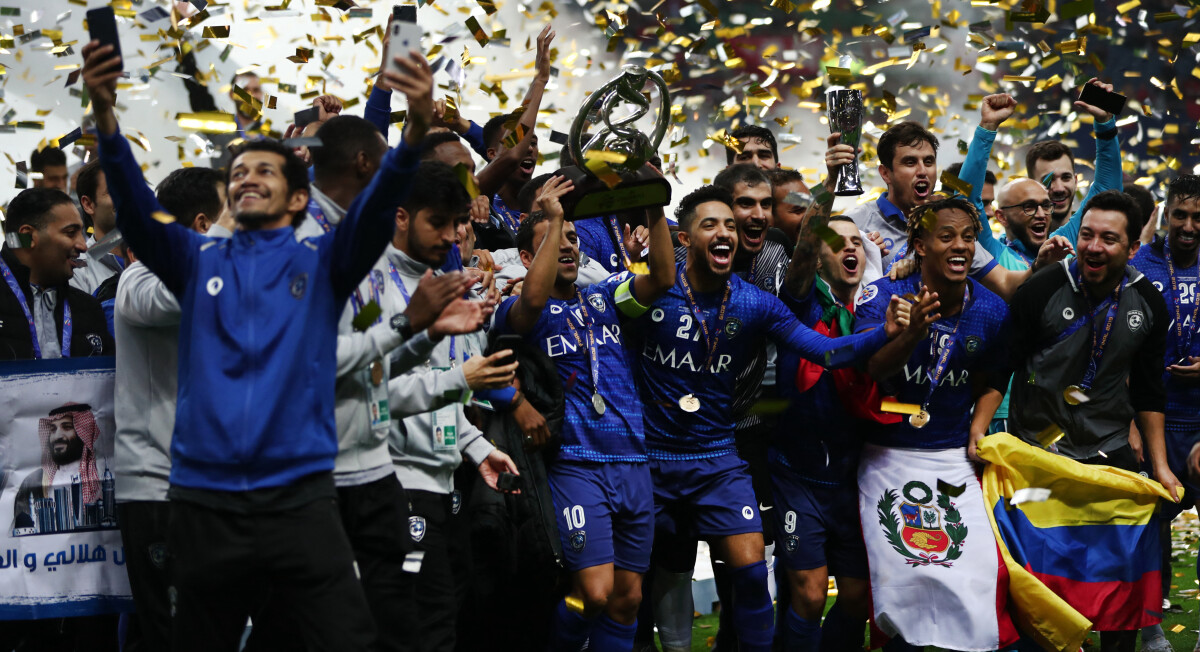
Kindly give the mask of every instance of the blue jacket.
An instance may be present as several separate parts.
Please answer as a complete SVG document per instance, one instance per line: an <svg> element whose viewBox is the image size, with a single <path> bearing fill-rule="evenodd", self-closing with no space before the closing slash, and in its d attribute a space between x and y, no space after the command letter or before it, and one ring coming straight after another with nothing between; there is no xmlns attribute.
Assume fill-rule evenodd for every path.
<svg viewBox="0 0 1200 652"><path fill-rule="evenodd" d="M420 152L400 146L388 152L371 184L355 199L340 227L326 236L296 242L291 227L265 231L239 231L229 240L206 238L176 223L163 224L151 216L162 209L147 184L125 138L119 132L99 139L102 164L118 215L117 225L140 260L158 276L179 301L181 312L177 414L171 446L171 485L208 490L243 491L288 485L309 474L333 470L337 447L334 411L338 319L350 294L381 254L392 235L395 209L407 195Z"/></svg>

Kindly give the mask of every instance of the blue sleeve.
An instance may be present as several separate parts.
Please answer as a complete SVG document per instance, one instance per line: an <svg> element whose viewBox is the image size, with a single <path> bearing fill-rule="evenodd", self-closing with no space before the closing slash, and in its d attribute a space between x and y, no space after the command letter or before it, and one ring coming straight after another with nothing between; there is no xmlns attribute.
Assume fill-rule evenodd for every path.
<svg viewBox="0 0 1200 652"><path fill-rule="evenodd" d="M886 311L890 301L891 293L884 290L880 285L872 284L864 289L855 308L855 323L854 327L856 334L872 329L877 329L884 324L886 317ZM864 297L870 297L869 299L863 300Z"/></svg>
<svg viewBox="0 0 1200 652"><path fill-rule="evenodd" d="M1095 163L1096 173L1087 193L1075 212L1067 222L1051 234L1063 236L1073 244L1077 241L1084 211L1088 202L1098 193L1107 190L1123 190L1123 176L1118 138L1096 138L1096 158ZM1096 134L1117 130L1115 117L1106 122L1092 125Z"/></svg>
<svg viewBox="0 0 1200 652"><path fill-rule="evenodd" d="M339 300L345 300L362 280L382 254L393 234L395 211L407 196L419 162L420 148L408 148L402 140L398 146L389 150L382 160L380 168L368 186L354 199L342 223L330 234L320 239L320 247L333 250L322 253L331 257L331 270L334 289Z"/></svg>
<svg viewBox="0 0 1200 652"><path fill-rule="evenodd" d="M979 214L982 227L978 241L989 253L998 258L1004 247L993 234L981 197L991 152L997 133L986 129L981 126L977 126L965 160L960 171L960 179L972 185L970 200Z"/></svg>
<svg viewBox="0 0 1200 652"><path fill-rule="evenodd" d="M831 338L816 332L798 320L776 296L768 295L771 299L766 315L769 335L779 348L789 350L812 362L831 368L856 366L863 363L888 341L888 337L884 328L878 328L867 333Z"/></svg>
<svg viewBox="0 0 1200 652"><path fill-rule="evenodd" d="M474 398L489 401L497 411L507 411L510 407L517 390L511 386L502 388L474 391Z"/></svg>
<svg viewBox="0 0 1200 652"><path fill-rule="evenodd" d="M102 301L101 304L105 315L109 333L115 338L114 316L115 306L115 298Z"/></svg>
<svg viewBox="0 0 1200 652"><path fill-rule="evenodd" d="M970 276L976 280L981 281L993 269L998 265L997 260L994 256L990 261L978 269L971 271ZM985 231L989 230L985 226Z"/></svg>
<svg viewBox="0 0 1200 652"><path fill-rule="evenodd" d="M109 194L112 198L116 212L116 223L125 240L147 267L154 272L175 295L182 295L195 252L200 243L208 239L176 223L162 223L153 217L154 213L164 211L147 183L127 141L118 129L110 136L98 135L99 152Z"/></svg>
<svg viewBox="0 0 1200 652"><path fill-rule="evenodd" d="M492 331L498 334L513 334L514 332L508 323L507 319L510 311L519 297L515 296L510 296L499 304L495 310L492 322Z"/></svg>
<svg viewBox="0 0 1200 652"><path fill-rule="evenodd" d="M487 147L483 137L483 131L482 127L473 121L469 121L470 126L466 133L459 135L470 145L471 149L487 161Z"/></svg>
<svg viewBox="0 0 1200 652"><path fill-rule="evenodd" d="M391 122L391 91L382 89L376 84L372 89L364 110L364 118L373 124L381 132L386 142Z"/></svg>

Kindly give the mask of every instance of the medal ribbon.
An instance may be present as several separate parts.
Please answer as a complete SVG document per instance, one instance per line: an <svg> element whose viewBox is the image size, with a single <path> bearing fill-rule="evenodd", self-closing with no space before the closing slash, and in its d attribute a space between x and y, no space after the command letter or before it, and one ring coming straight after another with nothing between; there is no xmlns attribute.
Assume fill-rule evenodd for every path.
<svg viewBox="0 0 1200 652"><path fill-rule="evenodd" d="M686 277L686 269L680 269L679 276L692 312L696 317L702 333L707 351L705 369L710 371L712 362L718 347L726 310L731 293L732 285L731 281L727 280L725 286L725 291L718 312L715 335L710 336L708 325L703 313L695 301L692 291Z"/></svg>
<svg viewBox="0 0 1200 652"><path fill-rule="evenodd" d="M921 409L927 412L931 399L946 371L957 339L957 332L966 318L966 312L972 300L969 282L965 286L963 303L954 328L949 335L934 368L925 374L931 384ZM919 281L916 286L919 291Z"/></svg>
<svg viewBox="0 0 1200 652"><path fill-rule="evenodd" d="M1195 331L1195 326L1200 306L1200 302L1193 294L1193 307L1187 327L1184 326L1182 318L1182 300L1170 250L1166 249L1165 255L1171 287L1172 306L1174 310L1175 323L1177 338L1176 348L1177 360L1190 353L1192 338Z"/></svg>
<svg viewBox="0 0 1200 652"><path fill-rule="evenodd" d="M1113 291L1113 295L1088 313L1087 322L1091 328L1092 341L1090 358L1082 380L1079 384L1080 388L1086 391L1090 389L1098 370L1099 365L1103 356L1105 347L1115 319L1124 282L1120 282ZM1102 333L1098 337L1095 325L1095 317L1107 307L1107 312ZM1082 275L1078 271L1077 260L1071 264L1075 273L1078 286L1082 291L1084 287Z"/></svg>
<svg viewBox="0 0 1200 652"><path fill-rule="evenodd" d="M0 258L0 272L4 277L6 283L15 296L26 318L31 337L32 346L35 359L42 359L42 353L33 314L29 306L24 293L8 265ZM70 357L70 350L73 327L70 306L65 296L61 299L63 303L63 319L61 357L66 358Z"/></svg>
<svg viewBox="0 0 1200 652"><path fill-rule="evenodd" d="M329 233L333 229L323 212L315 198L310 197L307 210L309 214L321 227L325 233Z"/></svg>
<svg viewBox="0 0 1200 652"><path fill-rule="evenodd" d="M608 219L611 230L614 236L625 268L628 268L632 262L627 252L618 220L615 215L610 215Z"/></svg>
<svg viewBox="0 0 1200 652"><path fill-rule="evenodd" d="M589 368L594 394L599 394L598 387L599 366L597 349L591 320L578 287L575 287L575 294L580 306L581 324L586 330L586 347L588 351ZM581 338L574 324L569 309L566 318L567 325L578 347L585 348L585 340Z"/></svg>
<svg viewBox="0 0 1200 652"><path fill-rule="evenodd" d="M406 307L411 301L410 296L398 272L393 263L389 259L388 263L389 269L389 275L403 297ZM450 336L449 357L452 368L456 360L456 340L455 336ZM469 357L464 350L463 362L465 363Z"/></svg>

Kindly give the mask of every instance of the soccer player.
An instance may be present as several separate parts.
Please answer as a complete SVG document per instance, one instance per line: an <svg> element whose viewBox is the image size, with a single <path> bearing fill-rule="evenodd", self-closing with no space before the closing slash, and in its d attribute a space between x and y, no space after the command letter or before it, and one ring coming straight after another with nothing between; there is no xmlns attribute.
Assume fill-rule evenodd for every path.
<svg viewBox="0 0 1200 652"><path fill-rule="evenodd" d="M564 221L560 198L574 186L559 176L548 180L537 200L538 208L518 230L518 248L527 271L521 296L508 299L497 309L495 323L498 332L523 334L553 359L566 389L562 447L550 469L550 481L567 568L573 573L570 594L555 610L551 650L574 652L590 639L589 650L631 650L641 596L641 574L648 570L653 529L653 496L644 440L642 415L635 388L631 354L625 347L624 324L641 314L673 284L675 271L669 231L661 209L651 211L649 275L617 274L582 291L575 284L580 253L573 225Z"/></svg>
<svg viewBox="0 0 1200 652"><path fill-rule="evenodd" d="M775 507L776 554L783 564L775 572L787 574L788 600L781 598L779 622L786 651L808 651L823 650L861 649L868 602L867 561L858 519L845 517L857 511L858 492L855 476L861 439L854 419L862 414L845 408L860 402L859 392L871 390L873 383L860 371L845 369L829 371L794 354L783 354L778 361L780 396L788 400L788 406L777 422L768 455ZM865 267L864 237L850 218L831 217L834 170L854 159L855 149L839 143L841 134L833 134L825 160L830 171L820 197L806 214L781 297L805 325L831 338L853 334L855 298L861 289ZM837 577L838 596L822 626L830 573ZM827 228L825 242L814 233L818 225Z"/></svg>
<svg viewBox="0 0 1200 652"><path fill-rule="evenodd" d="M773 634L772 608L768 589L761 521L746 465L735 455L733 406L734 384L763 338L834 368L862 361L899 330L898 299L886 333L877 332L836 341L817 334L796 320L779 299L733 274L733 262L739 236L729 191L706 185L683 198L677 210L681 241L688 248L686 262L671 290L636 322L643 338L640 383L655 500L656 528L676 538L688 535L708 540L717 558L730 568L733 579L733 622L742 650L769 650Z"/></svg>
<svg viewBox="0 0 1200 652"><path fill-rule="evenodd" d="M867 287L857 300L856 331L868 331L882 320L888 296L937 297L940 304L935 320L928 328L915 328L916 314L910 318L910 327L872 357L866 369L881 386L881 392L908 406L909 414L888 414L884 422L860 421L866 441L858 468L859 507L870 564L870 584L875 624L892 639L886 650L907 650L929 645L959 649L994 649L1015 639L1015 631L1006 614L997 611L998 550L987 521L982 491L969 461L1007 382L1004 357L1008 311L1004 301L969 276L981 224L973 206L962 196L934 199L909 215L907 237L920 271L902 280L882 279ZM915 510L915 544L895 544L887 536L886 524L896 518L892 502L899 491L907 501L899 510ZM945 531L935 528L944 522L957 537L956 522L979 539L951 543ZM932 568L908 564L905 559L949 560L950 569L934 564ZM946 507L934 500L933 487L941 493ZM972 408L987 415L972 419ZM943 488L942 480L961 491Z"/></svg>
<svg viewBox="0 0 1200 652"><path fill-rule="evenodd" d="M732 138L737 139L741 146L740 152L726 145L727 166L738 164L749 164L766 171L780 167L777 141L772 131L764 127L746 124L738 127L729 133Z"/></svg>
<svg viewBox="0 0 1200 652"><path fill-rule="evenodd" d="M236 650L248 615L267 587L280 607L294 615L301 637L317 647L365 651L375 631L354 567L352 551L338 517L332 474L337 445L334 411L337 320L349 296L381 253L392 230L395 210L408 191L417 157L414 149L426 132L432 112L432 71L419 51L395 59L405 72L400 82L411 106L403 144L387 153L373 181L351 206L342 226L325 237L296 242L293 227L304 219L309 197L305 167L290 149L272 141L254 141L235 157L230 172L229 198L240 229L229 241L213 241L170 221L144 182L127 140L120 134L114 108L120 58L112 56L112 46L92 42L85 46L83 75L95 112L105 176L117 210L119 228L132 247L178 299L181 309L179 398L172 444L170 549L174 592L173 649Z"/></svg>
<svg viewBox="0 0 1200 652"><path fill-rule="evenodd" d="M1186 489L1186 494L1177 506L1166 505L1161 514L1164 523L1168 523L1184 510L1200 502L1197 485L1187 477L1186 458L1193 445L1200 441L1200 382L1200 341L1195 337L1198 303L1196 293L1198 287L1197 250L1200 239L1200 176L1182 174L1168 185L1165 213L1168 238L1140 246L1129 264L1146 276L1166 301L1170 322L1167 329L1163 381L1167 393L1164 432L1168 465ZM1149 650L1151 641L1161 640L1161 625L1158 631L1143 631L1143 649Z"/></svg>

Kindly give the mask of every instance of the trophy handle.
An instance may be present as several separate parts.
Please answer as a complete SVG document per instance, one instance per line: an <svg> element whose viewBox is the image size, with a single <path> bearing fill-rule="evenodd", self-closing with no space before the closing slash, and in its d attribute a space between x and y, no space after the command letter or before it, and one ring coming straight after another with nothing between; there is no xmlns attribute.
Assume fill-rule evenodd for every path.
<svg viewBox="0 0 1200 652"><path fill-rule="evenodd" d="M568 147L577 165L583 165L583 151L591 149L594 145L606 142L609 135L614 134L625 139L632 139L641 135L636 129L626 126L641 118L649 111L650 103L641 91L647 80L651 81L660 93L660 110L656 120L654 132L649 141L651 151L645 153L646 159L655 154L670 125L669 94L665 81L659 73L634 65L627 65L619 76L612 79L592 93L577 113L568 135ZM589 117L597 107L605 127L590 138L585 146L580 142ZM638 106L640 110L628 116L614 120L610 115L617 101L624 101ZM600 98L598 108L593 98Z"/></svg>

